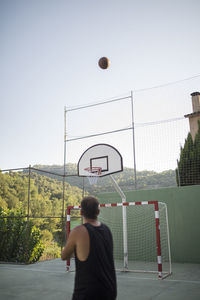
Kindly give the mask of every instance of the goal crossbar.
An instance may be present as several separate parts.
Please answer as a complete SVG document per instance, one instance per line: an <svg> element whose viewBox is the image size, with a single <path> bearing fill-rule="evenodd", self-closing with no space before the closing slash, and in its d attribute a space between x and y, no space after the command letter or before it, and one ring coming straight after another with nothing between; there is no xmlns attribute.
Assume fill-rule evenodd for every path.
<svg viewBox="0 0 200 300"><path fill-rule="evenodd" d="M127 207L136 206L152 206L152 208L154 212L154 217L155 221L153 226L154 228L155 234L156 250L157 270L152 271L136 269L134 268L130 268L125 264L123 269L120 269L120 271L127 272L134 272L157 273L159 279L163 279L171 274L171 258L169 240L168 218L167 213L167 208L165 203L163 203L156 201L138 201L136 202L113 203L99 204L100 209L101 208ZM165 222L167 238L166 237L167 242L168 252L169 265L169 269L167 272L163 270L163 265L162 260L160 227L160 223L159 208L159 204L165 205L164 206L165 211L166 209L166 213L165 218L166 218ZM66 211L67 213L66 220L67 234L67 238L69 237L71 225L71 211L74 210L79 210L82 208L79 206L68 206ZM71 259L67 260L67 271L71 270L70 269L70 260ZM126 249L126 253L123 254L126 255L126 260L128 255L127 251Z"/></svg>

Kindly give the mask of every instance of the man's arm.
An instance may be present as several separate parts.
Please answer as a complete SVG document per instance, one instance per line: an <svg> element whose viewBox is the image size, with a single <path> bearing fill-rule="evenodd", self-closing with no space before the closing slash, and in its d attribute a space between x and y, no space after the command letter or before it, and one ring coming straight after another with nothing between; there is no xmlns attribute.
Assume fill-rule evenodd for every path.
<svg viewBox="0 0 200 300"><path fill-rule="evenodd" d="M71 231L66 244L63 250L62 249L61 258L62 260L66 260L70 258L73 253L75 249L76 243L76 230L74 229Z"/></svg>

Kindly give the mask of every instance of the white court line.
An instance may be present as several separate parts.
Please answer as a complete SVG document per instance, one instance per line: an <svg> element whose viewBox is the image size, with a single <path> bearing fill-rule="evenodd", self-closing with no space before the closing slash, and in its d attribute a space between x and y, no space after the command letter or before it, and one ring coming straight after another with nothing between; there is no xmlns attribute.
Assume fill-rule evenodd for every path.
<svg viewBox="0 0 200 300"><path fill-rule="evenodd" d="M14 268L4 267L0 267L0 271L1 269L14 270L20 271L18 270L26 271L41 272L50 273L54 273L63 274L67 273L66 271L60 272L62 271L51 271L40 269L32 269L26 268L28 269L19 267Z"/></svg>
<svg viewBox="0 0 200 300"><path fill-rule="evenodd" d="M165 279L161 280L157 278L153 278L137 277L127 276L125 275L121 276L117 274L117 278L127 279L142 280L148 280L160 282L174 282L187 283L200 284L200 281L194 281L173 279ZM8 267L0 266L0 271L1 269L14 270L30 271L37 272L51 273L64 274L69 274L73 272L61 271L51 271L40 269L27 268L15 267Z"/></svg>
<svg viewBox="0 0 200 300"><path fill-rule="evenodd" d="M137 277L123 276L117 275L117 278L132 279L139 280L143 279L141 280L151 280L161 282L178 282L189 283L200 284L200 281L195 281L183 280L179 279L181 280L176 279L178 280L174 279L164 279L162 280L157 278L153 278Z"/></svg>

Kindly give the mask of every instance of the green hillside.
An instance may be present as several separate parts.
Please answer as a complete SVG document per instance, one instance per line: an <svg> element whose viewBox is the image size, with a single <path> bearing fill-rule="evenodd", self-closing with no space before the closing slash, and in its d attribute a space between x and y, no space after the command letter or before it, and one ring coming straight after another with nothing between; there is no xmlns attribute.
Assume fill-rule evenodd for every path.
<svg viewBox="0 0 200 300"><path fill-rule="evenodd" d="M8 216L14 214L27 216L29 211L30 220L33 224L39 230L41 241L44 246L44 251L41 259L55 258L60 256L60 249L65 239L65 233L64 220L61 220L63 204L63 177L56 174L63 174L63 166L36 165L31 171L30 182L30 192L28 193L29 187L29 173L27 169L20 172L14 172L0 173L0 209L4 211L1 213ZM89 193L93 195L104 192L112 192L114 188L109 176L100 178L97 185L90 186L88 180L77 176L76 164L68 164L66 170L68 175L73 175L65 177L64 204L64 209L69 205L79 205L83 195L83 188L86 194ZM137 172L137 189L148 189L173 186L176 186L175 172L171 170L160 173L152 171ZM124 191L135 190L133 169L125 168L123 172L115 174L114 177L117 182ZM29 205L28 204L28 195L29 193ZM47 172L40 172L42 170Z"/></svg>
<svg viewBox="0 0 200 300"><path fill-rule="evenodd" d="M29 219L40 231L40 237L45 249L41 258L42 259L60 257L60 248L65 238L64 233L65 235L64 224L61 218L62 214L63 194L63 186L62 182L52 178L38 174L35 172L31 172L30 187L30 194ZM13 215L28 216L28 197L29 177L27 172L17 172L1 173L0 171L0 210L2 211L2 215L7 216ZM64 209L69 205L79 205L82 197L82 190L75 186L71 187L67 182L65 185L65 190ZM10 228L13 228L16 219L13 218L3 224L10 224L11 227L6 227L9 235L13 235L13 231L9 233ZM0 233L5 234L4 232L0 232Z"/></svg>
<svg viewBox="0 0 200 300"><path fill-rule="evenodd" d="M63 194L63 186L62 182L56 179L47 176L41 175L36 172L31 171L30 190L30 214L35 215L51 215L55 216L61 215L62 202ZM18 172L0 173L0 205L9 209L13 209L21 207L24 213L27 214L28 188L28 173L23 171L24 172ZM82 190L75 186L71 186L68 182L65 185L65 205L77 205L82 197Z"/></svg>
<svg viewBox="0 0 200 300"><path fill-rule="evenodd" d="M152 189L156 188L176 186L176 176L174 170L169 170L158 173L159 172L143 170L145 171L137 171L137 189ZM84 184L85 191L86 190L89 192L94 194L102 192L106 192L113 191L113 187L111 182L108 176L100 178L97 185L91 187L86 177L83 181L83 177L74 176L70 176L66 178L66 182L73 186L76 186L82 189ZM117 173L113 176L122 189L126 191L135 189L134 170L130 168L124 168L124 172ZM44 170L58 174L63 174L63 166L53 165L54 166L42 165L36 165L33 167ZM68 164L66 167L66 175L73 175L77 174L77 169L76 164ZM47 174L48 176L62 180L62 177L56 177L55 175Z"/></svg>

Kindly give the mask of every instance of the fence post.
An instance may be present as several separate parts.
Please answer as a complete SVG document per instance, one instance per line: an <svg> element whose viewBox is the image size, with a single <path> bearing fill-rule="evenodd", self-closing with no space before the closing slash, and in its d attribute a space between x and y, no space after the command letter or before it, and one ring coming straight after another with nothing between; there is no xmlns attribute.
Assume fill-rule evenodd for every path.
<svg viewBox="0 0 200 300"><path fill-rule="evenodd" d="M27 216L27 220L29 221L30 209L30 181L31 169L31 165L29 165L29 173L28 188L28 210L27 214L28 212Z"/></svg>
<svg viewBox="0 0 200 300"><path fill-rule="evenodd" d="M134 169L135 185L135 189L137 189L137 183L136 168L136 162L135 147L135 136L134 121L134 116L133 101L133 91L131 91L131 102L132 118L132 131L133 147L133 155L134 165Z"/></svg>
<svg viewBox="0 0 200 300"><path fill-rule="evenodd" d="M177 178L178 182L178 186L180 187L180 175L179 171L178 158L177 160L177 176L178 174Z"/></svg>

